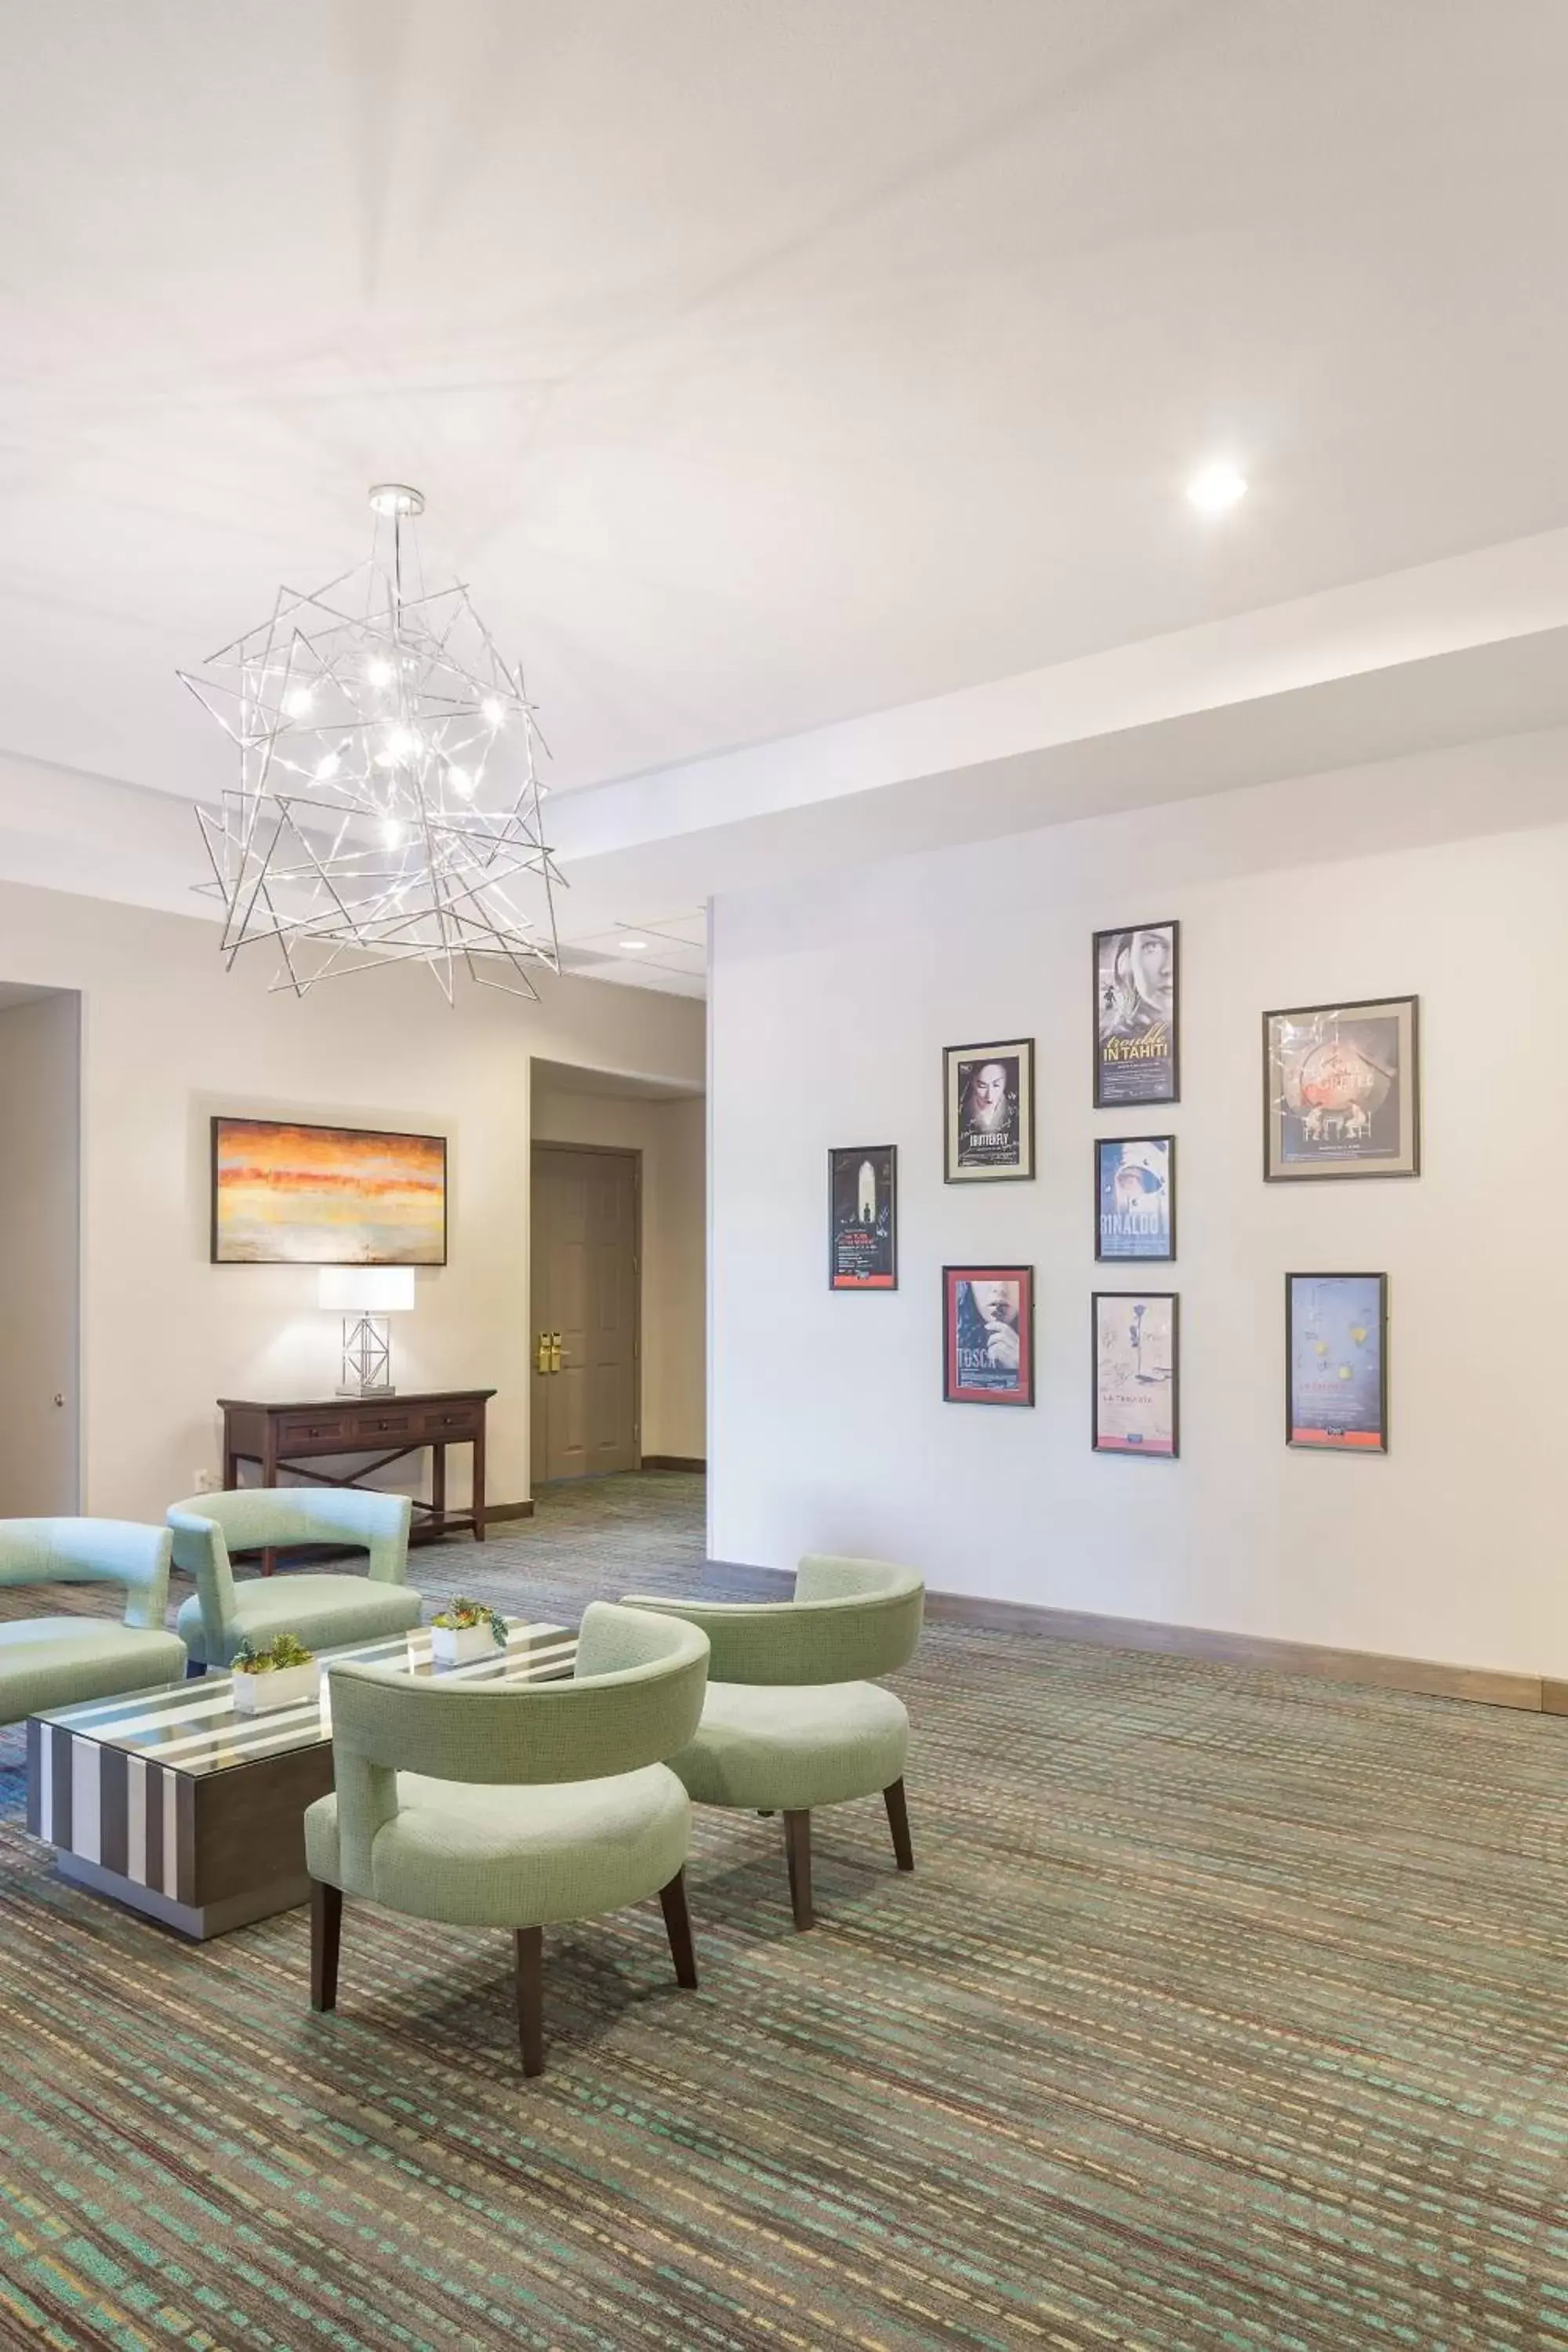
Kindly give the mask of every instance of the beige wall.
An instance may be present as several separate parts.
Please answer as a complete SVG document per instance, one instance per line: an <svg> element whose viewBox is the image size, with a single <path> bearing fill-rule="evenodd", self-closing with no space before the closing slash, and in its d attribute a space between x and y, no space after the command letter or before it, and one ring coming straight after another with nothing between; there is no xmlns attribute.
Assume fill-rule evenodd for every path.
<svg viewBox="0 0 1568 2352"><path fill-rule="evenodd" d="M611 1146L640 1152L642 1162L642 1449L645 1454L702 1458L706 1452L705 1419L706 1101L701 1097L667 1101L558 1089L536 1073L533 1097L534 1139Z"/></svg>
<svg viewBox="0 0 1568 2352"><path fill-rule="evenodd" d="M74 1512L79 1490L78 1317L79 1313L79 1001L61 992L0 1008L0 1517Z"/></svg>
<svg viewBox="0 0 1568 2352"><path fill-rule="evenodd" d="M84 1508L153 1517L217 1463L216 1397L329 1394L337 1381L336 1321L316 1308L313 1270L210 1265L208 1119L221 1110L445 1132L449 1139L450 1265L418 1273L416 1312L397 1319L394 1352L400 1388L493 1384L489 1494L503 1502L528 1495L528 1272L531 1055L701 1086L704 1075L704 1008L683 999L545 975L540 1005L471 988L449 1009L429 975L406 968L331 982L301 1001L268 991L268 967L255 961L226 974L208 923L0 884L0 980L82 991L82 1129Z"/></svg>

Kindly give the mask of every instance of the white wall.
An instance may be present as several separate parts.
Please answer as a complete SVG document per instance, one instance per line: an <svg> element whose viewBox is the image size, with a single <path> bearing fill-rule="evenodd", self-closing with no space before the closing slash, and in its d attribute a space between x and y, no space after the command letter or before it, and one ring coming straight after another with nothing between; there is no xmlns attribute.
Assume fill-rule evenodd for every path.
<svg viewBox="0 0 1568 2352"><path fill-rule="evenodd" d="M218 1111L442 1131L449 1137L450 1265L418 1272L416 1312L398 1318L395 1339L398 1386L495 1385L488 1491L496 1502L523 1499L528 1491L530 1059L534 1055L700 1086L705 1072L704 1007L669 996L545 976L538 1006L487 990L467 990L450 1009L429 976L411 968L333 981L303 999L268 992L268 968L258 961L226 973L211 924L26 887L0 884L0 980L82 991L82 1119L84 1507L93 1512L155 1517L216 1461L216 1396L328 1395L338 1379L336 1320L316 1308L314 1271L208 1264L208 1119Z"/></svg>
<svg viewBox="0 0 1568 2352"><path fill-rule="evenodd" d="M639 1151L642 1160L642 1452L700 1460L706 1453L705 1305L706 1206L706 1104L701 1097L666 1101L558 1088L536 1073L533 1096L534 1140L594 1144Z"/></svg>
<svg viewBox="0 0 1568 2352"><path fill-rule="evenodd" d="M1521 1671L1568 1672L1568 1568L1561 1500L1568 1265L1558 1210L1568 1158L1563 1061L1568 826L1326 863L1384 822L1373 780L1279 785L1147 818L1110 819L881 866L805 888L717 903L712 953L714 1371L710 1402L710 1549L716 1557L784 1567L816 1548L910 1559L938 1589ZM1426 1171L1417 1181L1265 1185L1260 1173L1259 1014L1266 1008L1405 992L1422 996ZM1095 1283L1091 1138L1154 1125L1180 1135L1179 1262L1146 1277L1183 1297L1182 1459L1171 1465L1093 1456L1089 1451L1089 1300ZM1318 1458L1283 1444L1283 1273L1382 1268L1391 1275L1391 1452L1385 1459ZM1096 927L1176 918L1183 922L1183 1103L1155 1116L1091 1110L1089 938ZM1038 1284L1037 1409L999 1412L941 1402L940 1267L968 1257L1033 1261ZM1031 1184L943 1187L942 1047L1020 1033L1037 1038L1038 1180ZM826 1154L830 1144L891 1141L900 1147L900 1287L895 1295L832 1297L825 1287ZM1100 1286L1126 1286L1137 1270L1099 1269Z"/></svg>
<svg viewBox="0 0 1568 2352"><path fill-rule="evenodd" d="M79 1478L79 1002L64 992L0 1007L0 1517L69 1514L77 1508Z"/></svg>

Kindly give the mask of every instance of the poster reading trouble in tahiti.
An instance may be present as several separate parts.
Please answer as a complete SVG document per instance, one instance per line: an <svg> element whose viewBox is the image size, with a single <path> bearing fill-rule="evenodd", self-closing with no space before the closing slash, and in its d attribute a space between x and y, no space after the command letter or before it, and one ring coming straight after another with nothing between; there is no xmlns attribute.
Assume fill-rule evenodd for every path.
<svg viewBox="0 0 1568 2352"><path fill-rule="evenodd" d="M1147 1292L1097 1292L1091 1300L1093 1354L1092 1443L1094 1451L1172 1459L1179 1451L1178 1299L1175 1294Z"/></svg>
<svg viewBox="0 0 1568 2352"><path fill-rule="evenodd" d="M834 1148L829 1151L830 1288L844 1291L889 1290L897 1287L897 1153L894 1146Z"/></svg>
<svg viewBox="0 0 1568 2352"><path fill-rule="evenodd" d="M1035 1171L1034 1096L1034 1040L1016 1039L1000 1043L947 1047L944 1051L945 1181L955 1182L1033 1179Z"/></svg>
<svg viewBox="0 0 1568 2352"><path fill-rule="evenodd" d="M1094 934L1095 1049L1094 1103L1099 1108L1174 1102L1179 1098L1178 1034L1178 975L1179 924L1173 920L1136 929L1102 930Z"/></svg>
<svg viewBox="0 0 1568 2352"><path fill-rule="evenodd" d="M1292 1274L1287 1276L1287 1443L1295 1447L1362 1453L1387 1451L1386 1276L1383 1274Z"/></svg>

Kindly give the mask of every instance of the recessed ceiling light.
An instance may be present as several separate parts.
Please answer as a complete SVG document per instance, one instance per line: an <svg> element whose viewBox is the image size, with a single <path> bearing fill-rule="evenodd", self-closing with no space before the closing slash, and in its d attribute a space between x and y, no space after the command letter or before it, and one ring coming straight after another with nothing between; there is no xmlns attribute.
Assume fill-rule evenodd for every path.
<svg viewBox="0 0 1568 2352"><path fill-rule="evenodd" d="M641 950L646 949L648 943L645 938L624 938L617 944L625 951Z"/></svg>
<svg viewBox="0 0 1568 2352"><path fill-rule="evenodd" d="M1236 504L1247 493L1247 478L1230 464L1220 462L1204 467L1189 480L1185 490L1189 501L1201 511L1214 513L1224 511Z"/></svg>

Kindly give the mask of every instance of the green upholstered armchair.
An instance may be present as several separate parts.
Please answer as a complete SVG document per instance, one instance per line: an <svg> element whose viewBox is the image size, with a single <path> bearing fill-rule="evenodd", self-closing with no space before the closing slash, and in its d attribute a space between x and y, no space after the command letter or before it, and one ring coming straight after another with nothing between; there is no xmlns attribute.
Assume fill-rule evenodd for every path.
<svg viewBox="0 0 1568 2352"><path fill-rule="evenodd" d="M262 1646L280 1632L291 1631L311 1650L374 1640L405 1630L419 1622L423 1596L405 1584L411 1505L405 1496L347 1488L245 1488L201 1495L170 1507L167 1516L174 1540L173 1565L194 1577L197 1591L179 1608L176 1624L196 1669L227 1666L243 1640ZM310 1543L348 1546L368 1551L368 1575L301 1573L237 1582L231 1565L232 1551Z"/></svg>
<svg viewBox="0 0 1568 2352"><path fill-rule="evenodd" d="M784 1814L787 1864L795 1926L813 1927L809 1815L816 1808L882 1793L900 1870L913 1870L904 1780L909 1735L908 1715L899 1699L868 1678L894 1672L913 1655L921 1623L924 1587L917 1572L889 1563L814 1555L800 1561L793 1601L781 1603L720 1604L629 1595L626 1606L676 1614L709 1635L710 1680L696 1739L669 1761L696 1802Z"/></svg>
<svg viewBox="0 0 1568 2352"><path fill-rule="evenodd" d="M126 1604L122 1622L91 1616L53 1615L0 1622L0 1725L16 1723L37 1712L178 1680L185 1667L184 1642L165 1626L172 1540L166 1528L107 1519L61 1517L0 1521L0 1584L110 1582L125 1588Z"/></svg>
<svg viewBox="0 0 1568 2352"><path fill-rule="evenodd" d="M689 1800L664 1759L690 1741L701 1715L709 1643L692 1626L599 1601L584 1617L573 1680L502 1687L413 1678L385 1668L343 1663L330 1671L335 1791L305 1811L306 1864L312 1881L311 2007L335 2007L343 1893L442 1924L509 1927L514 1932L519 2025L524 2074L542 2071L542 1930L546 1925L602 1916L659 1893L679 1984L697 1984L683 1876L689 1833Z"/></svg>

